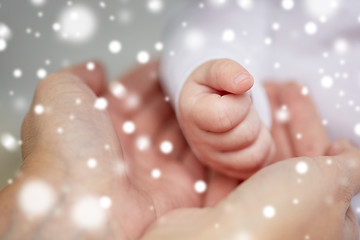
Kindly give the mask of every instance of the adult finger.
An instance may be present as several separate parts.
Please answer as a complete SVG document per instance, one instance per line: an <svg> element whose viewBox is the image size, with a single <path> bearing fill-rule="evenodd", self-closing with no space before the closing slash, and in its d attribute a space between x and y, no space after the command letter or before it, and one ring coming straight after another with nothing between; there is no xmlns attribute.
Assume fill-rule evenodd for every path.
<svg viewBox="0 0 360 240"><path fill-rule="evenodd" d="M152 140L162 127L166 121L170 118L172 113L170 107L164 101L161 97L156 95L151 99L148 100L146 104L139 109L139 112L133 116L123 115L122 116L121 111L115 112L116 113L111 115L113 121L117 132L120 139L125 145L130 145L126 148L131 149L134 147L134 138L141 136L148 136Z"/></svg>
<svg viewBox="0 0 360 240"><path fill-rule="evenodd" d="M168 160L181 162L183 156L184 158L184 152L188 146L186 141L182 134L182 132L179 126L177 119L173 118L169 118L168 121L163 124L163 129L159 130L157 136L153 138L155 143L154 147L156 148L160 157L162 155L164 160Z"/></svg>
<svg viewBox="0 0 360 240"><path fill-rule="evenodd" d="M106 110L106 100L97 98L93 91L89 88L87 84L76 76L68 73L60 73L49 76L39 84L36 90L31 109L25 118L22 129L23 149L25 159L34 152L41 151L52 153L61 158L66 159L75 159L78 161L83 161L85 166L88 159L92 158L101 160L108 155L112 157L117 156L121 153L120 145L109 115ZM112 150L105 154L104 145L110 146Z"/></svg>
<svg viewBox="0 0 360 240"><path fill-rule="evenodd" d="M150 99L155 95L163 94L161 90L160 85L158 79L158 62L151 62L151 63L138 67L131 71L127 74L116 81L110 84L110 88L105 95L108 100L109 98L109 107L115 109L123 116L128 116L128 117L136 115L147 102Z"/></svg>
<svg viewBox="0 0 360 240"><path fill-rule="evenodd" d="M70 67L62 70L61 72L66 73L72 74L76 76L82 80L85 84L89 86L90 89L98 96L102 95L106 90L107 88L106 74L103 66L98 62L96 61L92 61L94 62L89 62L85 64L81 64Z"/></svg>
<svg viewBox="0 0 360 240"><path fill-rule="evenodd" d="M291 144L290 144L285 126L283 122L276 116L281 110L280 92L281 88L279 84L270 82L265 84L265 88L267 93L271 109L272 115L272 125L271 134L273 138L276 148L276 154L274 158L277 161L286 159L290 158L294 156Z"/></svg>
<svg viewBox="0 0 360 240"><path fill-rule="evenodd" d="M295 156L320 156L324 154L330 143L326 130L323 125L320 117L313 102L309 96L302 93L302 87L296 83L286 83L281 88L280 98L282 105L286 105L289 116L289 119L286 123L287 133L288 131L289 140L292 144Z"/></svg>

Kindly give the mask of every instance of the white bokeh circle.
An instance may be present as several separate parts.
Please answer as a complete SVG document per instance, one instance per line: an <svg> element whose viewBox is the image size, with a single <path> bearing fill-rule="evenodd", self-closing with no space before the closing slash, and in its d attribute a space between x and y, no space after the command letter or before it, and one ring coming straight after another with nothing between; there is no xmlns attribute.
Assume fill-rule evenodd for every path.
<svg viewBox="0 0 360 240"><path fill-rule="evenodd" d="M58 31L57 32L60 38L66 41L75 43L84 42L88 40L93 36L96 31L97 27L97 20L95 15L93 11L88 7L84 5L74 5L66 8L61 12L57 27Z"/></svg>

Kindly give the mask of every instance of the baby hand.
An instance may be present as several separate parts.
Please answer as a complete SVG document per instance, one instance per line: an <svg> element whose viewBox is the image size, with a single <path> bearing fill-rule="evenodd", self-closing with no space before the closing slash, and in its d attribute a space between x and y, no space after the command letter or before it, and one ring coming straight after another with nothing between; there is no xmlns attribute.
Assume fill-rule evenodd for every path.
<svg viewBox="0 0 360 240"><path fill-rule="evenodd" d="M202 162L216 170L229 176L241 179L246 179L261 168L270 163L275 150L271 135L269 131L261 121L252 103L250 94L247 91L251 89L254 83L254 79L241 65L234 61L226 59L220 59L207 62L203 64L194 71L187 80L180 94L179 105L179 120L182 128L191 148Z"/></svg>

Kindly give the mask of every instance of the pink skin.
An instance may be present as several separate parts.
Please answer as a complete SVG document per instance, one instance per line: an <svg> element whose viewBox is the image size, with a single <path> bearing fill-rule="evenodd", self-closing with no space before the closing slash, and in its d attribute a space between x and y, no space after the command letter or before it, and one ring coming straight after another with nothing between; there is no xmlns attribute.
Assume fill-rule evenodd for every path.
<svg viewBox="0 0 360 240"><path fill-rule="evenodd" d="M250 90L254 83L253 77L239 64L234 61L226 59L220 59L207 62L203 64L194 71L187 80L180 94L179 107L179 118L180 124L191 147L201 161L205 164L228 176L240 179L246 179L260 169L272 162L275 151L274 144L270 132L261 121L251 101L250 94L246 91Z"/></svg>
<svg viewBox="0 0 360 240"><path fill-rule="evenodd" d="M305 233L313 239L337 240L342 239L359 239L356 218L350 207L350 198L360 191L360 152L347 142L337 142L327 151L329 140L309 96L301 96L301 87L295 84L267 84L266 87L273 113L284 104L288 106L291 116L287 123L273 122L272 135L277 147L276 159L283 161L263 169L239 186L238 180L227 177L205 167L195 158L183 137L169 103L165 102L156 75L156 64L148 64L136 69L120 79L129 94L139 95L139 105L135 108L128 108L127 97L117 99L108 91L104 69L97 63L94 71L88 71L85 65L74 66L60 73L49 76L38 85L33 104L23 123L22 132L23 165L13 183L0 192L0 239L18 239L61 240L65 239L110 240L119 239L170 240L187 239L205 240L231 239L243 229L254 235L252 239L304 239ZM50 184L55 191L56 204L41 215L30 220L18 203L18 195L25 183L35 179L42 180ZM113 203L108 212L106 223L95 229L82 229L73 221L71 212L75 203L81 198L89 195L94 197L109 196ZM138 134L147 134L152 140L152 146L146 151L138 151L134 143ZM294 168L297 161L306 161L309 165L309 173L302 176L303 182L298 184ZM158 147L163 138L174 142L174 151L168 155L162 154ZM277 210L275 219L265 219L260 212L266 204L273 204ZM107 111L100 111L93 108L96 97L105 97L109 103ZM204 194L197 194L192 187L197 179L205 179L208 187ZM136 124L136 131L129 135L122 132L122 123L126 120L133 120ZM33 108L36 103L43 103L47 111L41 115L34 114ZM98 166L94 169L86 168L86 161L90 156L98 159ZM153 179L149 173L155 167L162 170L161 179ZM120 175L117 166L124 163L130 168ZM324 196L333 196L333 205L324 204ZM300 131L304 136L300 142L294 135ZM291 204L294 197L299 197L300 205ZM64 127L61 136L55 131L58 126ZM74 103L77 98L83 99L81 105ZM331 166L326 163L329 158L334 162ZM104 147L105 142L111 146L107 151ZM71 113L76 117L72 120L68 119ZM331 155L327 157L314 157L326 154Z"/></svg>
<svg viewBox="0 0 360 240"><path fill-rule="evenodd" d="M51 239L91 239L138 239L157 218L174 209L208 207L216 204L238 186L238 181L214 172L200 163L194 155L184 139L170 104L164 100L165 96L161 90L157 76L157 63L150 63L137 68L120 78L117 82L122 84L126 90L126 96L117 98L111 92L107 84L105 68L95 62L95 70L88 71L85 64L71 67L49 76L39 84L34 95L33 105L24 120L22 128L22 149L24 161L20 170L21 174L15 178L13 183L0 192L0 239ZM30 222L19 207L17 199L21 188L32 179L44 181L51 185L57 194L55 198L58 205L52 207L50 212ZM72 208L78 199L88 195L96 197L107 196L111 198L113 203L108 216L108 223L99 228L96 232L88 231L79 231L71 216ZM142 152L135 145L137 137L147 135L150 140L150 147ZM193 185L198 180L206 180L208 190L203 194L195 193ZM170 154L164 154L159 150L160 143L165 140L172 141L174 148ZM108 107L104 112L93 108L97 97L107 98ZM133 134L126 134L122 128L124 121L133 121L137 128ZM42 115L35 114L33 110L36 104L43 104L46 110ZM88 158L95 158L98 163L95 169L86 168ZM160 169L162 173L159 179L152 178L151 173L154 168ZM138 105L128 104L131 96L137 96ZM52 215L54 208L62 212L60 216ZM55 130L61 126L64 131L61 135ZM76 104L76 99L81 99L81 105ZM105 144L109 145L109 149L105 149ZM70 192L62 191L66 187ZM72 121L70 115L75 117Z"/></svg>

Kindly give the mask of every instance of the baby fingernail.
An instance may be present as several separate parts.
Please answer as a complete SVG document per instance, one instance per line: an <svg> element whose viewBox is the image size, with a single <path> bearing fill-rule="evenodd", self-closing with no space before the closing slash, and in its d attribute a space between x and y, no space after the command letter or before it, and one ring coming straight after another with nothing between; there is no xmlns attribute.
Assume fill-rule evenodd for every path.
<svg viewBox="0 0 360 240"><path fill-rule="evenodd" d="M237 75L234 81L236 85L237 84L241 84L244 83L248 81L250 81L251 77L250 75L245 73L240 73L242 74Z"/></svg>

